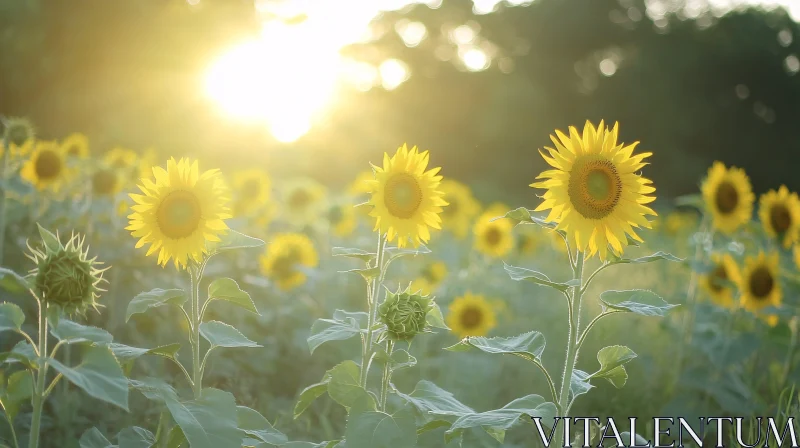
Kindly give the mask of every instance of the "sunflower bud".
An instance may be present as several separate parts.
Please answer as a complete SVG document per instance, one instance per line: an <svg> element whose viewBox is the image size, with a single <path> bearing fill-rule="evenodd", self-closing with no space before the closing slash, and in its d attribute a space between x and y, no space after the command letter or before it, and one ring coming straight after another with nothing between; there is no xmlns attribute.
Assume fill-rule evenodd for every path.
<svg viewBox="0 0 800 448"><path fill-rule="evenodd" d="M387 297L379 308L379 318L388 328L389 338L396 341L401 340L410 341L418 334L424 331L428 312L434 307L432 298L415 293L410 293L410 287L405 290L394 293L387 291Z"/></svg>
<svg viewBox="0 0 800 448"><path fill-rule="evenodd" d="M31 252L29 256L38 266L31 273L35 275L35 289L38 296L50 306L58 307L67 315L84 314L89 307L97 309L96 299L103 290L98 285L104 281L102 274L108 268L102 269L97 268L101 263L94 258L88 259L88 249L83 249L84 238L79 235L73 234L66 244L62 244L59 238L40 226L39 230L42 238L42 249L35 249L28 245Z"/></svg>
<svg viewBox="0 0 800 448"><path fill-rule="evenodd" d="M26 142L34 137L34 131L30 122L24 118L9 118L2 124L4 125L3 138L11 144L19 147L25 144Z"/></svg>

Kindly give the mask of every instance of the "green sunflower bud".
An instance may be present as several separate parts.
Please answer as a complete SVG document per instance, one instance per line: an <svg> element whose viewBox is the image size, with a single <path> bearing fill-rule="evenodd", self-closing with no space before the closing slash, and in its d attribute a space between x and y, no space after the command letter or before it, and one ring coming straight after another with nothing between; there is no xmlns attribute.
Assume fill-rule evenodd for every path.
<svg viewBox="0 0 800 448"><path fill-rule="evenodd" d="M425 330L427 314L433 307L433 299L418 293L411 293L409 287L403 291L399 290L395 293L387 291L387 297L379 308L379 319L386 325L389 338L396 341L402 340L409 341Z"/></svg>
<svg viewBox="0 0 800 448"><path fill-rule="evenodd" d="M66 244L62 244L59 238L40 226L38 227L42 238L42 249L36 249L28 245L31 252L29 256L38 266L30 272L35 276L35 289L38 297L50 306L60 308L66 315L83 314L91 307L96 310L98 306L96 299L103 290L98 286L105 281L101 275L108 268L100 269L96 268L103 263L96 262L96 257L88 259L88 249L83 248L85 238L77 234L73 234Z"/></svg>
<svg viewBox="0 0 800 448"><path fill-rule="evenodd" d="M34 131L30 121L24 118L9 118L3 122L3 138L11 144L18 146L21 146L34 137Z"/></svg>

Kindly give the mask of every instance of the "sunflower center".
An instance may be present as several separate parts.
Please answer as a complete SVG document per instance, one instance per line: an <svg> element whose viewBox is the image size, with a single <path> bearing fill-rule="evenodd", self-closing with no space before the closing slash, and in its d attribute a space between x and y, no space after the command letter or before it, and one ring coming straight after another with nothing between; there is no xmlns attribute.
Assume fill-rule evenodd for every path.
<svg viewBox="0 0 800 448"><path fill-rule="evenodd" d="M738 205L739 197L738 191L732 183L725 181L718 186L715 196L715 203L719 211L724 214L728 214L734 211Z"/></svg>
<svg viewBox="0 0 800 448"><path fill-rule="evenodd" d="M92 176L92 186L94 193L101 195L107 195L113 193L117 186L118 179L116 175L112 170L106 169L100 169Z"/></svg>
<svg viewBox="0 0 800 448"><path fill-rule="evenodd" d="M771 227L779 234L783 234L788 231L792 224L792 221L790 213L787 207L782 204L774 205L770 210L770 216L769 216Z"/></svg>
<svg viewBox="0 0 800 448"><path fill-rule="evenodd" d="M767 298L774 288L775 282L771 272L767 267L759 267L751 274L748 285L751 293L757 300L763 300Z"/></svg>
<svg viewBox="0 0 800 448"><path fill-rule="evenodd" d="M487 229L484 235L484 239L487 244L491 246L495 246L501 241L502 235L500 231L496 226L492 226Z"/></svg>
<svg viewBox="0 0 800 448"><path fill-rule="evenodd" d="M189 237L199 228L202 217L200 203L198 199L193 193L183 190L178 190L167 195L161 202L156 212L156 218L159 228L163 234L169 238L178 239Z"/></svg>
<svg viewBox="0 0 800 448"><path fill-rule="evenodd" d="M277 278L287 278L293 275L296 271L295 267L300 258L298 252L295 248L291 248L288 252L277 258L274 263L272 269Z"/></svg>
<svg viewBox="0 0 800 448"><path fill-rule="evenodd" d="M569 177L568 190L570 201L577 211L586 218L593 219L601 219L612 213L620 199L622 191L622 180L613 162L603 159L590 159L581 161L575 163Z"/></svg>
<svg viewBox="0 0 800 448"><path fill-rule="evenodd" d="M725 289L724 283L729 279L727 272L724 266L720 264L711 272L710 277L710 288L716 293L718 293Z"/></svg>
<svg viewBox="0 0 800 448"><path fill-rule="evenodd" d="M60 156L55 152L51 150L45 150L40 153L35 162L34 169L38 178L43 179L52 179L58 177L63 168L63 162Z"/></svg>
<svg viewBox="0 0 800 448"><path fill-rule="evenodd" d="M384 201L389 213L396 217L403 219L410 219L418 209L421 204L423 196L421 187L416 179L411 175L407 173L398 173L388 179L385 187L384 196Z"/></svg>
<svg viewBox="0 0 800 448"><path fill-rule="evenodd" d="M73 144L68 147L66 151L69 156L77 156L81 155L80 146L76 144Z"/></svg>
<svg viewBox="0 0 800 448"><path fill-rule="evenodd" d="M302 209L306 207L310 203L312 198L310 194L304 189L301 188L294 191L290 196L288 202L290 206L295 209Z"/></svg>
<svg viewBox="0 0 800 448"><path fill-rule="evenodd" d="M470 329L479 326L482 320L483 315L480 309L473 307L468 307L462 311L460 318L461 323L464 328Z"/></svg>
<svg viewBox="0 0 800 448"><path fill-rule="evenodd" d="M258 197L261 191L261 182L257 179L248 179L243 184L241 190L242 196L248 199L254 199Z"/></svg>

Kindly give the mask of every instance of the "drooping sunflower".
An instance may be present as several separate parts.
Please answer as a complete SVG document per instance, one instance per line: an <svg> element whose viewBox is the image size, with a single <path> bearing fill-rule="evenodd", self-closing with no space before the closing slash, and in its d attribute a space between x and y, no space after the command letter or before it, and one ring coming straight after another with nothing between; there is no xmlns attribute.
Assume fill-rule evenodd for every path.
<svg viewBox="0 0 800 448"><path fill-rule="evenodd" d="M767 255L763 252L756 256L751 256L746 259L745 265L739 278L738 285L741 295L743 308L763 317L764 313L760 312L765 308L781 306L782 298L782 291L779 279L779 256L777 252Z"/></svg>
<svg viewBox="0 0 800 448"><path fill-rule="evenodd" d="M89 144L88 137L81 133L72 133L62 141L61 146L68 157L72 157L80 159L85 159L89 157Z"/></svg>
<svg viewBox="0 0 800 448"><path fill-rule="evenodd" d="M738 284L740 277L740 273L737 264L729 254L714 254L710 257L713 264L713 269L701 276L700 281L701 286L718 306L731 309L735 307L736 303L734 299L735 287L731 284Z"/></svg>
<svg viewBox="0 0 800 448"><path fill-rule="evenodd" d="M437 262L427 263L420 272L419 277L412 282L411 289L417 291L421 291L426 295L431 294L434 290L440 286L448 274L448 270L446 264L442 261L435 261Z"/></svg>
<svg viewBox="0 0 800 448"><path fill-rule="evenodd" d="M374 166L375 178L369 181L371 195L369 203L373 208L369 215L376 218L375 229L387 234L388 242L398 238L397 247L405 247L409 242L415 247L430 240L429 228L441 229L441 208L447 205L440 187L442 176L436 175L441 168L434 168L426 171L429 161L429 151L420 152L416 146L409 149L404 143L391 158L385 153L382 167Z"/></svg>
<svg viewBox="0 0 800 448"><path fill-rule="evenodd" d="M305 178L296 178L285 183L281 198L281 207L285 218L294 224L301 225L306 225L314 222L319 218L323 211L322 207L326 193L325 187L313 179Z"/></svg>
<svg viewBox="0 0 800 448"><path fill-rule="evenodd" d="M723 233L730 234L751 219L753 208L754 197L749 179L743 170L735 167L727 168L723 163L716 161L709 170L706 178L702 185L701 189L706 209L711 214L713 226Z"/></svg>
<svg viewBox="0 0 800 448"><path fill-rule="evenodd" d="M35 129L29 120L25 118L13 117L4 120L0 120L0 138L8 141L10 150L9 153L10 157L17 159L27 155L33 149L35 138ZM0 145L0 157L4 152L4 145Z"/></svg>
<svg viewBox="0 0 800 448"><path fill-rule="evenodd" d="M505 218L492 221L495 218L500 217L509 211L509 208L503 204L495 203L490 206L478 217L474 226L474 246L476 250L491 257L502 257L508 254L514 247L514 238L513 233L514 223L510 220Z"/></svg>
<svg viewBox="0 0 800 448"><path fill-rule="evenodd" d="M199 262L207 251L206 242L220 242L220 235L226 232L228 227L224 220L231 217L228 205L229 196L222 182L220 172L215 169L199 172L198 162L183 158L177 161L172 157L167 164L167 168L153 167L154 179L142 178L139 188L143 194L129 194L136 204L130 208L135 212L129 215L129 225L126 229L131 231L133 236L140 239L135 246L138 248L150 243L147 256L158 251L158 263L163 266L172 258L177 268L185 268L190 261Z"/></svg>
<svg viewBox="0 0 800 448"><path fill-rule="evenodd" d="M441 214L443 228L449 230L458 238L462 239L466 237L468 233L473 219L480 212L480 205L477 200L473 197L472 193L468 186L452 179L444 179L441 183L441 190L444 194L444 200L448 202L448 206L446 206Z"/></svg>
<svg viewBox="0 0 800 448"><path fill-rule="evenodd" d="M234 207L234 212L236 216L244 215L252 213L265 205L270 198L271 192L271 182L265 171L255 168L236 172L233 177L233 187L235 196Z"/></svg>
<svg viewBox="0 0 800 448"><path fill-rule="evenodd" d="M647 195L656 191L649 180L636 173L648 163L642 161L653 153L632 154L638 142L626 146L618 141L618 123L611 129L606 128L602 120L597 128L587 121L581 135L575 127L569 127L569 136L557 130L556 136L550 135L555 148L545 147L548 153L540 152L545 161L555 169L542 172L537 178L542 180L529 186L548 190L541 196L544 200L535 211L550 210L547 220L557 223L557 229L564 230L572 248L586 252L588 258L597 253L603 261L607 258L609 246L616 254L621 254L627 245L627 237L641 241L634 229L651 227L646 215L656 216L655 212L645 205L653 201L655 197Z"/></svg>
<svg viewBox="0 0 800 448"><path fill-rule="evenodd" d="M468 291L466 294L457 298L450 304L447 319L447 324L451 329L460 339L469 336L484 336L496 326L496 314L490 302L482 295L475 295Z"/></svg>
<svg viewBox="0 0 800 448"><path fill-rule="evenodd" d="M61 146L56 141L37 141L30 157L23 165L20 173L21 177L33 185L39 190L49 190L54 192L58 192L65 182L69 180L72 173L66 162L66 154Z"/></svg>
<svg viewBox="0 0 800 448"><path fill-rule="evenodd" d="M769 237L777 239L782 244L785 249L790 248L797 241L800 234L800 199L796 193L792 192L790 193L787 187L782 185L777 191L771 190L760 197L759 204L759 217L763 228L765 232Z"/></svg>
<svg viewBox="0 0 800 448"><path fill-rule="evenodd" d="M114 196L122 190L123 186L123 179L118 170L101 164L100 166L96 167L91 178L92 191L94 195L102 197L110 197Z"/></svg>
<svg viewBox="0 0 800 448"><path fill-rule="evenodd" d="M279 288L285 291L293 289L305 283L307 278L302 268L312 268L317 266L319 261L317 252L312 241L306 235L299 233L283 233L274 236L259 260L261 272L274 281Z"/></svg>
<svg viewBox="0 0 800 448"><path fill-rule="evenodd" d="M344 237L350 235L355 229L357 225L355 207L349 204L340 202L334 202L328 207L327 218L332 233L340 237Z"/></svg>

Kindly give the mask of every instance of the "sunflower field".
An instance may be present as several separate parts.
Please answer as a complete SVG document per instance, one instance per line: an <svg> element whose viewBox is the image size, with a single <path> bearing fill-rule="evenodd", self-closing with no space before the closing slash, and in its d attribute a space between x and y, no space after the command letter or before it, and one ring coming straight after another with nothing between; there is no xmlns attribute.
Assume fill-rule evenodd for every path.
<svg viewBox="0 0 800 448"><path fill-rule="evenodd" d="M789 446L800 418L800 200L796 172L800 111L794 11L755 3L722 8L714 2L599 0L341 2L277 0L237 1L48 2L19 0L0 7L0 132L0 448L349 448L605 446ZM223 34L237 43L203 71L202 88L187 81ZM203 88L208 101L187 90Z"/></svg>

